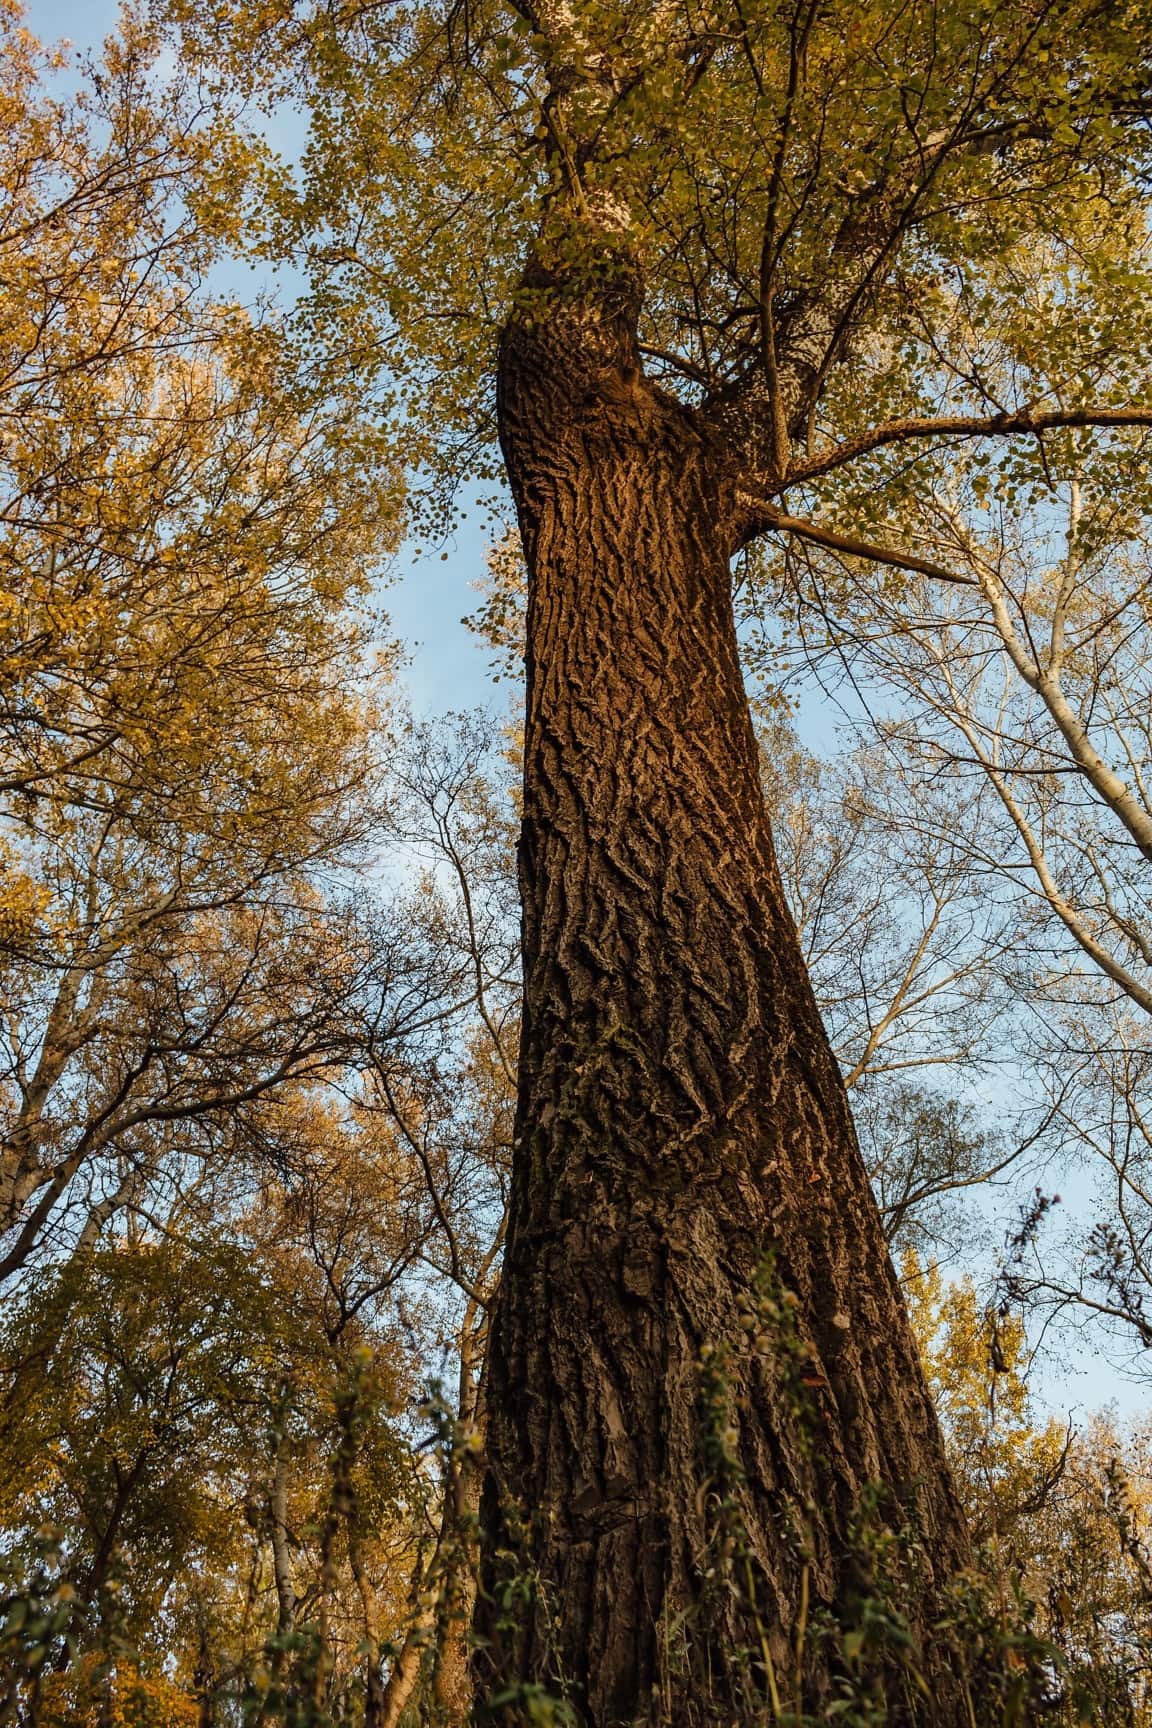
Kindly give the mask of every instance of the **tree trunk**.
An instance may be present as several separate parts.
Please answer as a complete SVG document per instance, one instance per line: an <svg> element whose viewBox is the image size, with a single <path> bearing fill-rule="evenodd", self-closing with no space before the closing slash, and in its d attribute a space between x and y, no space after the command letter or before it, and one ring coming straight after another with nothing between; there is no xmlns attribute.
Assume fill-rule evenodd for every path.
<svg viewBox="0 0 1152 1728"><path fill-rule="evenodd" d="M469 1659L468 1635L475 1603L477 1579L476 1527L482 1482L480 1459L466 1453L454 1470L452 1489L452 1556L455 1575L444 1581L433 1692L439 1728L458 1728L469 1720L473 1698Z"/></svg>
<svg viewBox="0 0 1152 1728"><path fill-rule="evenodd" d="M217 1692L218 1680L215 1655L206 1619L201 1617L198 1624L197 1657L193 1680L194 1695L198 1705L198 1728L217 1728Z"/></svg>
<svg viewBox="0 0 1152 1728"><path fill-rule="evenodd" d="M439 1587L437 1651L433 1686L438 1728L461 1728L471 1717L473 1698L469 1641L476 1599L478 1576L478 1517L484 1472L483 1448L486 1423L484 1393L484 1354L487 1324L478 1303L470 1301L461 1327L457 1429L458 1443L449 1459L436 1568L440 1576Z"/></svg>
<svg viewBox="0 0 1152 1728"><path fill-rule="evenodd" d="M524 1023L509 1237L491 1345L478 1678L487 1699L537 1684L567 1696L590 1724L733 1722L742 1709L794 1695L799 1641L806 1697L826 1696L836 1652L800 1632L801 1596L850 1622L854 1598L874 1586L851 1530L868 1485L881 1485L924 1543L926 1599L966 1555L964 1527L836 1065L818 1013L774 858L733 624L729 567L737 502L726 456L691 413L645 380L635 351L636 287L607 269L595 293L537 280L538 304L509 323L499 365L501 434L530 572L523 829ZM926 1655L934 1725L961 1720L947 1680ZM890 1679L891 1722L914 1688ZM527 1719L514 1701L500 1719Z"/></svg>
<svg viewBox="0 0 1152 1728"><path fill-rule="evenodd" d="M437 1728L458 1728L470 1719L473 1695L469 1648L478 1569L477 1523L483 1470L482 1459L471 1443L474 1435L482 1444L484 1427L482 1360L477 1373L477 1349L482 1357L487 1324L476 1301L469 1301L459 1334L459 1389L456 1418L459 1444L448 1459L440 1524L435 1550L427 1567L419 1565L413 1581L412 1619L384 1692L378 1725L365 1722L364 1728L395 1728L416 1686L425 1651L433 1643L432 1705Z"/></svg>
<svg viewBox="0 0 1152 1728"><path fill-rule="evenodd" d="M387 1682L384 1688L378 1715L379 1728L396 1728L416 1688L428 1640L435 1621L434 1608L430 1604L421 1610L411 1626L395 1659Z"/></svg>

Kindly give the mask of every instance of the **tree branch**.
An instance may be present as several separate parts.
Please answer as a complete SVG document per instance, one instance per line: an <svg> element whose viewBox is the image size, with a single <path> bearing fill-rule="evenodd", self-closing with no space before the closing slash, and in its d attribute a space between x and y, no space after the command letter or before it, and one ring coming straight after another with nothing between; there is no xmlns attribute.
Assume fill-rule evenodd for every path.
<svg viewBox="0 0 1152 1728"><path fill-rule="evenodd" d="M741 495L740 500L746 513L741 545L764 531L787 533L834 551L896 568L904 569L955 585L979 589L980 585L975 579L961 575L934 562L904 551L879 545L854 536L843 535L806 520L796 518L777 510L766 501Z"/></svg>
<svg viewBox="0 0 1152 1728"><path fill-rule="evenodd" d="M786 483L790 486L822 476L878 448L919 439L993 437L1035 433L1058 428L1124 426L1152 426L1152 407L1121 410L1090 407L1036 412L1027 407L1014 413L1002 412L992 416L915 417L889 422L790 468Z"/></svg>

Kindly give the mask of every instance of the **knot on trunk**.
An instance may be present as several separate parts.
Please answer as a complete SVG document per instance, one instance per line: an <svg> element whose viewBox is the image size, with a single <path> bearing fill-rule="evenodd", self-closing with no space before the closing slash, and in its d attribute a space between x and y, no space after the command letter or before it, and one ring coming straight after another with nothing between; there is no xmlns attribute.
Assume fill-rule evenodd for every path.
<svg viewBox="0 0 1152 1728"><path fill-rule="evenodd" d="M586 393L609 377L633 379L641 372L637 333L642 297L641 273L629 247L602 226L568 224L560 234L542 236L525 274L501 342L501 360L518 370L528 365L537 373L558 372L573 393Z"/></svg>

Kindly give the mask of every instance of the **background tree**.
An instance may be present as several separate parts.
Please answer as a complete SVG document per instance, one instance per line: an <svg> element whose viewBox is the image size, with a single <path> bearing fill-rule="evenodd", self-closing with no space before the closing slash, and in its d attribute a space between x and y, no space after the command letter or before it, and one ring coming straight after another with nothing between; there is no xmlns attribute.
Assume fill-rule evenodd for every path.
<svg viewBox="0 0 1152 1728"><path fill-rule="evenodd" d="M909 1252L902 1261L914 1325L923 1348L952 1460L981 1554L985 1577L998 1599L1001 1634L1020 1612L1049 1645L1051 1687L1045 1711L1053 1721L1143 1722L1152 1699L1147 1622L1152 1603L1148 1542L1152 1487L1146 1423L1123 1428L1108 1416L1093 1418L1080 1429L1036 1420L1028 1384L1030 1364L1021 1317L1003 1304L983 1306L969 1280L945 1286L938 1272Z"/></svg>
<svg viewBox="0 0 1152 1728"><path fill-rule="evenodd" d="M141 1728L173 1686L174 1712L192 1699L201 1721L332 1721L381 1728L424 1699L442 1721L466 1714L465 1636L475 1587L475 1507L482 1460L485 1323L501 1240L510 1125L510 1066L518 988L507 822L496 804L500 734L467 720L454 727L414 729L392 764L393 901L388 916L404 1032L387 1016L367 1036L364 999L339 1005L354 1057L271 1089L252 1102L246 1133L199 1162L194 1179L149 1182L51 1268L42 1252L12 1303L0 1361L0 1558L17 1583L0 1607L14 1673L9 1709L105 1714L113 1706ZM32 1588L48 1531L56 1531L42 1588L63 1614L46 1627Z"/></svg>
<svg viewBox="0 0 1152 1728"><path fill-rule="evenodd" d="M92 1253L12 1312L4 1341L4 1521L18 1547L49 1526L61 1532L58 1557L73 1609L65 1640L24 1651L32 1715L54 1694L80 1711L94 1691L135 1684L135 1676L173 1677L211 1717L282 1697L286 1685L321 1709L350 1687L365 1698L380 1681L379 1641L403 1609L402 1598L389 1599L394 1567L414 1540L412 1456L395 1419L412 1375L410 1354L389 1327L329 1328L331 1291L318 1265L333 1235L301 1231L295 1255L272 1264L251 1252L266 1241L139 1240Z"/></svg>
<svg viewBox="0 0 1152 1728"><path fill-rule="evenodd" d="M439 1519L434 1538L413 1574L411 1620L389 1676L381 1719L384 1728L398 1723L431 1658L428 1692L437 1721L466 1722L473 1702L468 1660L478 1564L478 1513L485 1458L488 1318L496 1294L506 1229L520 1007L519 940L513 843L514 821L509 772L515 754L507 734L480 716L453 716L445 724L415 726L397 770L393 822L421 869L412 910L414 922L453 959L467 981L467 1011L447 1049L406 1076L402 1091L381 1078L382 1102L423 1172L438 1227L426 1257L447 1299L446 1334L452 1338L450 1369L456 1386L437 1385L432 1403L442 1475Z"/></svg>
<svg viewBox="0 0 1152 1728"><path fill-rule="evenodd" d="M8 118L0 151L0 257L4 273L0 543L0 788L4 876L0 896L0 1277L15 1274L44 1242L87 1242L115 1209L165 1181L186 1181L250 1136L254 1101L343 1060L365 1031L347 1005L387 986L387 942L348 903L349 876L378 810L386 679L394 658L366 604L395 532L395 484L359 421L363 403L347 375L313 376L273 318L256 321L206 290L204 278L228 236L222 199L244 142L226 120L199 109L187 78L166 87L150 72L150 39L131 22L77 95L64 101L40 88L37 50L9 10L0 24L0 70Z"/></svg>
<svg viewBox="0 0 1152 1728"><path fill-rule="evenodd" d="M886 590L862 584L858 565L832 553L812 551L773 572L789 584L791 626L754 630L754 657L772 682L804 669L867 693L868 715L861 722L881 765L872 800L909 843L932 855L946 844L961 878L998 908L1004 936L1002 982L1019 1007L1004 1052L1014 1066L1013 1088L1031 1094L1038 1137L1076 1182L1096 1190L1096 1216L1088 1227L1047 1228L1031 1240L1015 1281L1016 1294L1046 1309L1095 1313L1144 1350L1147 1224L1144 1122L1147 1114L1149 904L1143 839L1149 811L1145 691L1148 677L1147 526L1138 447L1127 456L1095 449L1081 433L1047 433L1001 474L952 461L911 509L918 543L952 561L961 586L909 578ZM1139 260L1146 242L1136 236L1125 256Z"/></svg>

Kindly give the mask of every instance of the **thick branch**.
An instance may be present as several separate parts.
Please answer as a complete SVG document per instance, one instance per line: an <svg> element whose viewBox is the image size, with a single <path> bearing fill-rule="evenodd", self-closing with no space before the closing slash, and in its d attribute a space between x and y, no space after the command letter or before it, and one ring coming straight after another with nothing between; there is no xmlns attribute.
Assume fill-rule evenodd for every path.
<svg viewBox="0 0 1152 1728"><path fill-rule="evenodd" d="M878 448L905 442L938 438L994 437L1036 433L1051 429L1085 427L1152 426L1152 407L1115 410L1096 407L1067 410L1035 411L1027 407L1014 413L1001 412L993 416L914 417L889 422L790 467L786 484L795 485L827 474Z"/></svg>
<svg viewBox="0 0 1152 1728"><path fill-rule="evenodd" d="M787 533L837 552L917 573L956 585L979 588L979 583L932 561L898 549L881 546L857 537L843 535L806 520L793 517L777 510L764 500L743 498L742 502L746 512L741 542L745 544L757 534L767 531Z"/></svg>

